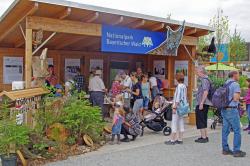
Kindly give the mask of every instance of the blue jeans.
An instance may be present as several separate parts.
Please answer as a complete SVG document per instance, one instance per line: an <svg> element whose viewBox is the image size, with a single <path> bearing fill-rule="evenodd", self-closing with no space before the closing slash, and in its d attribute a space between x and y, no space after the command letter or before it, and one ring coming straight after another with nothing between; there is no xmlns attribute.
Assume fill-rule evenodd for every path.
<svg viewBox="0 0 250 166"><path fill-rule="evenodd" d="M152 87L152 99L153 101L158 94L159 94L159 90L157 86L153 86L155 87Z"/></svg>
<svg viewBox="0 0 250 166"><path fill-rule="evenodd" d="M140 111L143 107L143 99L136 99L134 103L133 107L132 111L133 109L133 112L139 120L140 121L141 120L140 117Z"/></svg>
<svg viewBox="0 0 250 166"><path fill-rule="evenodd" d="M92 101L94 107L95 106L99 106L101 108L103 119L105 115L103 107L104 101L104 92L97 91L93 91L90 93L90 97Z"/></svg>
<svg viewBox="0 0 250 166"><path fill-rule="evenodd" d="M144 97L143 100L143 107L146 111L148 109L149 101L150 101L148 97Z"/></svg>
<svg viewBox="0 0 250 166"><path fill-rule="evenodd" d="M230 133L230 129L232 128L234 133L233 150L234 153L240 151L241 145L241 133L240 122L240 118L239 113L237 109L233 109L231 110L222 110L223 123L222 134L222 147L224 151L229 151L230 149L228 143L228 137Z"/></svg>

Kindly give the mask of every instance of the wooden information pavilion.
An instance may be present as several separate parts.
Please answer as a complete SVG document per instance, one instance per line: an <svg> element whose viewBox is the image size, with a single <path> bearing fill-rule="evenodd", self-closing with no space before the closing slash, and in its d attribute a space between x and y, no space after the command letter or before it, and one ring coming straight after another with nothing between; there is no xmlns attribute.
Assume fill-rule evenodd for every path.
<svg viewBox="0 0 250 166"><path fill-rule="evenodd" d="M188 89L189 99L192 99L192 92L194 85L194 66L188 53L195 59L196 49L198 41L198 37L206 35L214 29L209 27L190 23L186 23L184 34L181 44L178 50L178 56L167 56L140 54L119 53L101 52L102 25L109 25L151 31L166 32L166 26L170 26L174 30L178 28L182 23L182 21L178 21L135 13L81 4L62 0L16 0L0 19L0 91L11 89L11 85L4 81L4 64L4 57L23 57L24 75L23 79L28 89L31 85L32 73L32 56L39 56L43 48L48 48L48 57L53 59L53 64L55 67L55 72L61 83L65 82L65 59L69 58L74 59L80 59L80 68L83 74L88 78L90 70L90 61L94 59L98 59L103 61L103 76L106 86L110 86L110 76L112 68L121 62L126 62L125 68L129 71L134 71L139 63L144 71L154 71L154 61L164 61L166 70L165 77L169 82L170 88L174 88L175 61L188 61ZM34 49L33 32L42 31L43 37L43 41Z"/></svg>

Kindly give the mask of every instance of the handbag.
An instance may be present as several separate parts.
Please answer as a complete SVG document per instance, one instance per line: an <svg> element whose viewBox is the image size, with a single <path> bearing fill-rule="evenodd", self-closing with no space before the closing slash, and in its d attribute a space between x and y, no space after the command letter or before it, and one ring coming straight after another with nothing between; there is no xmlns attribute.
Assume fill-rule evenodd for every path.
<svg viewBox="0 0 250 166"><path fill-rule="evenodd" d="M177 108L177 114L181 117L182 117L190 112L190 109L189 104L186 100L185 102L182 100L181 100L178 107Z"/></svg>
<svg viewBox="0 0 250 166"><path fill-rule="evenodd" d="M176 112L177 110L177 114L181 117L183 117L183 116L188 114L190 111L190 107L188 102L187 101L184 96L185 92L185 89L183 89L182 95L182 99L180 100L179 107L178 105Z"/></svg>

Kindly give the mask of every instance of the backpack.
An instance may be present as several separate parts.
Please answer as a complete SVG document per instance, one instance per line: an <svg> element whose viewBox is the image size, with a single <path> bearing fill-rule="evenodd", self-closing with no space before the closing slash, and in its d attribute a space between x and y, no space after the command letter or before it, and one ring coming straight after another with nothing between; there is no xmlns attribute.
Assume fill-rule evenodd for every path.
<svg viewBox="0 0 250 166"><path fill-rule="evenodd" d="M207 97L209 101L212 101L212 98L216 90L215 86L213 84L210 80L211 79L205 78L204 79L208 80L210 85Z"/></svg>
<svg viewBox="0 0 250 166"><path fill-rule="evenodd" d="M157 82L157 86L160 91L163 87L163 84L161 80L162 79L156 78Z"/></svg>
<svg viewBox="0 0 250 166"><path fill-rule="evenodd" d="M231 100L229 100L229 86L236 81L232 81L226 84L224 84L224 86L217 89L216 90L213 95L211 102L212 102L213 106L219 109L226 108L230 104L233 99Z"/></svg>

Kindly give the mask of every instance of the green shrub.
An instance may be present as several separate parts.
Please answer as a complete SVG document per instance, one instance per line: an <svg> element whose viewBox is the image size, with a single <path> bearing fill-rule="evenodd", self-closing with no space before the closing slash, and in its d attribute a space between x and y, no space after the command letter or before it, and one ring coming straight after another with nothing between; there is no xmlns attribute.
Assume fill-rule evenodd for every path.
<svg viewBox="0 0 250 166"><path fill-rule="evenodd" d="M83 99L84 94L74 94L68 101L66 105L63 110L64 111L63 124L65 124L68 129L72 132L72 135L76 137L82 134L87 134L91 136L95 141L98 141L102 132L103 128L105 124L102 121L101 111L99 107L92 107L88 100Z"/></svg>
<svg viewBox="0 0 250 166"><path fill-rule="evenodd" d="M17 125L15 121L7 120L3 120L1 121L0 122L0 153L2 154L6 154L9 156L10 154L11 146L14 145L16 149L19 149L22 148L20 147L29 143L29 128L25 126L21 125Z"/></svg>
<svg viewBox="0 0 250 166"><path fill-rule="evenodd" d="M209 78L213 84L215 88L219 88L219 87L223 86L226 81L226 78L219 78L214 75L209 75Z"/></svg>
<svg viewBox="0 0 250 166"><path fill-rule="evenodd" d="M241 88L247 88L248 85L247 82L248 77L244 75L242 75L241 77L240 75L239 83Z"/></svg>

